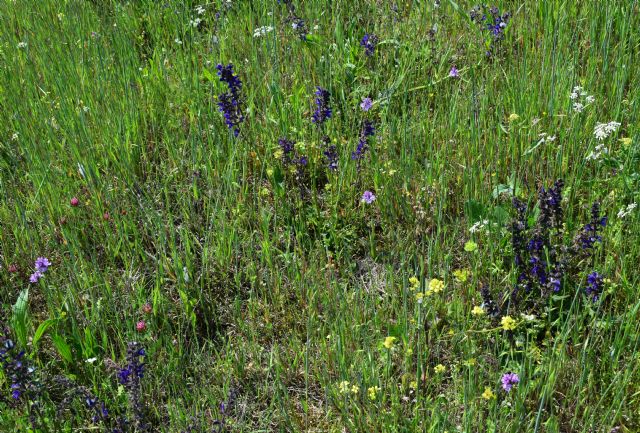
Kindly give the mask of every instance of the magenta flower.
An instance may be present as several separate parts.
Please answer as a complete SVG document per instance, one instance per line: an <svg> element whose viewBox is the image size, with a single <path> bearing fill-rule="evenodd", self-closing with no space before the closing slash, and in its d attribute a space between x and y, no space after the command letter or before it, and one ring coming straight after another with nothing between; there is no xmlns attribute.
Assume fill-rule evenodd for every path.
<svg viewBox="0 0 640 433"><path fill-rule="evenodd" d="M136 324L136 329L138 332L142 332L146 330L146 325L145 321L138 321Z"/></svg>
<svg viewBox="0 0 640 433"><path fill-rule="evenodd" d="M373 203L376 199L376 197L371 191L367 190L363 193L361 201L367 204L369 204Z"/></svg>
<svg viewBox="0 0 640 433"><path fill-rule="evenodd" d="M373 101L371 98L367 97L363 98L361 103L360 106L361 109L366 112L370 110L371 109L373 105Z"/></svg>
<svg viewBox="0 0 640 433"><path fill-rule="evenodd" d="M501 380L503 389L507 392L510 392L514 385L518 384L520 380L518 375L516 373L508 372L503 375Z"/></svg>
<svg viewBox="0 0 640 433"><path fill-rule="evenodd" d="M79 199L76 197L72 197L70 201L71 206L75 207L79 205Z"/></svg>

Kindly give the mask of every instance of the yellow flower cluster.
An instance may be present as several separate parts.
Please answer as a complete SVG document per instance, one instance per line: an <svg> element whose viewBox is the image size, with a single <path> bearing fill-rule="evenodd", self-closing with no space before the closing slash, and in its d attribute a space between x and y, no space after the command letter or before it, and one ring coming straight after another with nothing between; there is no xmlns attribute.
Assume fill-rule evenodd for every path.
<svg viewBox="0 0 640 433"><path fill-rule="evenodd" d="M415 290L419 287L420 283L419 279L415 276L412 276L409 280L410 286L410 290L414 291Z"/></svg>
<svg viewBox="0 0 640 433"><path fill-rule="evenodd" d="M384 341L383 344L385 348L390 349L393 347L395 340L396 342L396 337L391 336L387 336Z"/></svg>
<svg viewBox="0 0 640 433"><path fill-rule="evenodd" d="M503 329L507 331L515 329L517 325L516 321L510 316L506 316L502 317L501 321L501 325Z"/></svg>
<svg viewBox="0 0 640 433"><path fill-rule="evenodd" d="M470 276L470 271L467 269L457 269L453 271L453 274L457 282L462 283L463 283L467 281L469 276Z"/></svg>
<svg viewBox="0 0 640 433"><path fill-rule="evenodd" d="M480 306L474 306L471 313L475 316L481 316L485 314L485 313L484 309Z"/></svg>
<svg viewBox="0 0 640 433"><path fill-rule="evenodd" d="M338 387L340 394L345 394L349 393L353 394L357 394L359 390L358 386L354 384L352 385L347 381L343 381L339 383Z"/></svg>
<svg viewBox="0 0 640 433"><path fill-rule="evenodd" d="M486 399L484 400L489 400L497 398L496 397L496 396L493 392L490 387L485 387L485 389L483 393L482 394L482 398Z"/></svg>
<svg viewBox="0 0 640 433"><path fill-rule="evenodd" d="M435 293L439 293L443 290L445 285L444 282L438 279L434 278L429 283L429 292Z"/></svg>
<svg viewBox="0 0 640 433"><path fill-rule="evenodd" d="M368 387L368 396L371 401L375 401L377 397L377 395L380 391L380 389L378 386Z"/></svg>

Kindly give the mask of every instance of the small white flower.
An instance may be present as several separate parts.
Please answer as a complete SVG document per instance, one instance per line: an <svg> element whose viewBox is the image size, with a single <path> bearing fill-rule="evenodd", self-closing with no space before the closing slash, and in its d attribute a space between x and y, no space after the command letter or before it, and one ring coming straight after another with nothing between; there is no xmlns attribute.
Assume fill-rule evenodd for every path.
<svg viewBox="0 0 640 433"><path fill-rule="evenodd" d="M253 38L254 37L255 38L267 35L269 33L275 29L271 26L263 26L254 30Z"/></svg>
<svg viewBox="0 0 640 433"><path fill-rule="evenodd" d="M573 91L570 95L570 99L573 100L574 100L578 99L579 95L578 93L574 92Z"/></svg>
<svg viewBox="0 0 640 433"><path fill-rule="evenodd" d="M474 223L472 226L469 230L470 233L474 233L478 232L486 227L486 225L490 222L487 220L484 220Z"/></svg>
<svg viewBox="0 0 640 433"><path fill-rule="evenodd" d="M555 135L551 136L544 132L539 134L540 139L539 140L536 145L536 147L544 143L550 143L555 141L556 140L556 136Z"/></svg>
<svg viewBox="0 0 640 433"><path fill-rule="evenodd" d="M591 104L592 103L595 101L595 97L591 95L588 95L585 99L586 102Z"/></svg>
<svg viewBox="0 0 640 433"><path fill-rule="evenodd" d="M26 48L27 47L27 43L23 41L17 44L17 48L20 49Z"/></svg>
<svg viewBox="0 0 640 433"><path fill-rule="evenodd" d="M621 124L618 122L612 121L608 123L598 123L595 125L593 133L595 138L601 141L610 136L609 135L617 130Z"/></svg>
<svg viewBox="0 0 640 433"><path fill-rule="evenodd" d="M90 358L86 360L85 359L85 363L93 364L97 359L96 357L92 357L94 358Z"/></svg>
<svg viewBox="0 0 640 433"><path fill-rule="evenodd" d="M182 42L177 36L174 40L175 43L179 45L183 44L182 43Z"/></svg>
<svg viewBox="0 0 640 433"><path fill-rule="evenodd" d="M13 140L11 141L16 141L18 139L19 135L19 133L18 132L14 132L11 138Z"/></svg>
<svg viewBox="0 0 640 433"><path fill-rule="evenodd" d="M573 110L579 113L581 113L584 109L584 105L581 103L577 102L573 104Z"/></svg>
<svg viewBox="0 0 640 433"><path fill-rule="evenodd" d="M608 154L609 152L608 148L603 145L604 144L598 144L594 149L594 150L587 155L586 160L598 160L604 154Z"/></svg>
<svg viewBox="0 0 640 433"><path fill-rule="evenodd" d="M631 214L633 210L637 207L637 204L634 202L624 207L622 207L617 214L618 218L622 219L626 217L630 214Z"/></svg>
<svg viewBox="0 0 640 433"><path fill-rule="evenodd" d="M610 133L614 132L618 129L621 124L618 122L613 121L606 124L604 128L606 132L610 134Z"/></svg>

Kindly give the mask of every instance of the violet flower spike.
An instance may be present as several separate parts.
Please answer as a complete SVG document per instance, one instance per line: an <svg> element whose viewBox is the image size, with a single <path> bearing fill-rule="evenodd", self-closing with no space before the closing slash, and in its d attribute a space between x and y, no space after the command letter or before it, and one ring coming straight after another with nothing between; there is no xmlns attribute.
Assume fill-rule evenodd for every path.
<svg viewBox="0 0 640 433"><path fill-rule="evenodd" d="M503 375L501 380L503 389L507 392L510 392L513 387L514 386L520 382L520 379L517 373L508 372Z"/></svg>

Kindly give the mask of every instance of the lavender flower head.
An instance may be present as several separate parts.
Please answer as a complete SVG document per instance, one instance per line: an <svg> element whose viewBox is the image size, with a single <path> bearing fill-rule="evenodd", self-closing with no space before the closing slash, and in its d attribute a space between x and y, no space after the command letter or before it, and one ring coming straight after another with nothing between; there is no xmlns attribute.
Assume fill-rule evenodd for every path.
<svg viewBox="0 0 640 433"><path fill-rule="evenodd" d="M511 16L509 13L501 14L497 7L492 7L488 9L488 15L486 12L486 7L481 7L477 6L471 10L470 16L471 20L477 23L481 29L485 31L489 34L491 39L489 47L486 53L489 58L493 53L494 49L503 37Z"/></svg>
<svg viewBox="0 0 640 433"><path fill-rule="evenodd" d="M47 271L50 266L51 266L51 262L47 258L43 257L38 257L35 262L35 272L30 275L29 281L32 283L37 283L44 275Z"/></svg>
<svg viewBox="0 0 640 433"><path fill-rule="evenodd" d="M456 66L452 66L449 72L448 76L452 78L459 78L459 72Z"/></svg>
<svg viewBox="0 0 640 433"><path fill-rule="evenodd" d="M363 193L361 200L363 202L367 204L371 204L376 200L376 196L371 191L367 190Z"/></svg>
<svg viewBox="0 0 640 433"><path fill-rule="evenodd" d="M287 165L291 163L295 145L294 146L294 142L285 138L280 138L278 142L279 146L282 151L282 159L284 164Z"/></svg>
<svg viewBox="0 0 640 433"><path fill-rule="evenodd" d="M323 88L318 86L315 93L316 97L315 101L316 109L312 116L312 122L321 127L327 119L331 118L332 112L330 105L330 95L329 91Z"/></svg>
<svg viewBox="0 0 640 433"><path fill-rule="evenodd" d="M35 262L35 266L36 270L37 271L41 273L45 273L51 265L50 261L47 258L43 257L38 257Z"/></svg>
<svg viewBox="0 0 640 433"><path fill-rule="evenodd" d="M219 64L217 65L219 80L227 85L228 91L218 96L218 103L219 111L223 114L227 127L233 131L234 136L238 136L240 131L238 126L245 120L242 110L242 97L241 93L242 83L239 77L233 72L233 64L230 63L226 66Z"/></svg>
<svg viewBox="0 0 640 433"><path fill-rule="evenodd" d="M327 161L327 166L329 170L333 171L337 170L338 166L338 161L339 157L336 145L331 144L330 140L328 136L324 136L322 140L324 147L323 155L324 155Z"/></svg>
<svg viewBox="0 0 640 433"><path fill-rule="evenodd" d="M360 161L368 149L368 139L375 134L375 127L371 121L365 120L363 125L357 147L355 151L351 155L352 160Z"/></svg>
<svg viewBox="0 0 640 433"><path fill-rule="evenodd" d="M19 400L32 401L31 409L37 410L38 406L37 401L41 393L41 386L35 375L35 369L26 357L25 351L19 350L9 336L8 329L4 330L0 329L0 368L4 375L6 383L10 382L11 396L13 400Z"/></svg>
<svg viewBox="0 0 640 433"><path fill-rule="evenodd" d="M362 99L360 106L360 107L364 112L368 112L372 107L373 106L373 102L371 98L367 97L366 97Z"/></svg>
<svg viewBox="0 0 640 433"><path fill-rule="evenodd" d="M36 283L43 277L43 273L39 272L40 271L35 271L34 273L30 275L29 280L32 283Z"/></svg>
<svg viewBox="0 0 640 433"><path fill-rule="evenodd" d="M591 219L589 223L585 225L577 235L574 240L576 247L585 250L590 250L594 248L595 244L602 241L602 238L599 233L602 228L606 227L608 217L600 215L600 205L598 202L594 202L591 211Z"/></svg>
<svg viewBox="0 0 640 433"><path fill-rule="evenodd" d="M144 403L141 380L144 376L144 364L143 360L146 355L144 348L138 342L132 342L128 344L126 360L126 365L118 371L118 377L119 380L126 390L129 403L133 412L136 431L149 431L149 425L146 419L147 409Z"/></svg>
<svg viewBox="0 0 640 433"><path fill-rule="evenodd" d="M503 375L501 380L503 389L507 392L510 392L514 385L518 384L520 380L519 376L515 373L509 372Z"/></svg>
<svg viewBox="0 0 640 433"><path fill-rule="evenodd" d="M240 93L242 87L242 83L240 79L234 72L232 63L225 66L219 63L216 67L218 71L217 74L221 82L226 83L230 91L234 98L239 99Z"/></svg>
<svg viewBox="0 0 640 433"><path fill-rule="evenodd" d="M365 49L365 53L367 56L371 56L374 54L376 46L379 40L378 35L366 33L361 40L360 45Z"/></svg>
<svg viewBox="0 0 640 433"><path fill-rule="evenodd" d="M301 41L306 41L308 33L308 31L305 20L295 15L291 15L288 19L291 23L292 28L297 35Z"/></svg>
<svg viewBox="0 0 640 433"><path fill-rule="evenodd" d="M585 288L585 292L588 297L590 297L593 302L596 302L599 298L601 294L603 285L603 279L601 275L597 272L593 272L588 275L587 280L587 287Z"/></svg>

